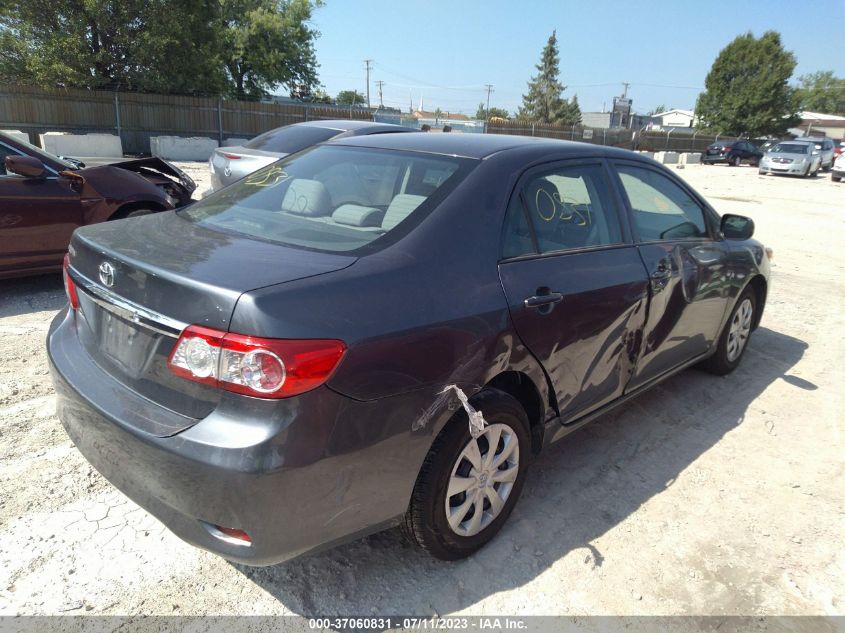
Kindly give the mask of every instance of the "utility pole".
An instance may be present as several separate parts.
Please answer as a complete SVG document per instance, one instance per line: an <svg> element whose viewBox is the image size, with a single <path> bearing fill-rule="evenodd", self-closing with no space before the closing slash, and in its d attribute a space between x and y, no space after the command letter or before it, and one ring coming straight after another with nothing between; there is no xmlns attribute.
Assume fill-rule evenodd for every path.
<svg viewBox="0 0 845 633"><path fill-rule="evenodd" d="M383 108L383 86L385 82L381 80L374 82L378 85L379 94L380 108Z"/></svg>
<svg viewBox="0 0 845 633"><path fill-rule="evenodd" d="M487 92L487 99L485 117L484 128L484 132L487 133L487 129L490 116L490 96L493 89L493 84L485 84Z"/></svg>
<svg viewBox="0 0 845 633"><path fill-rule="evenodd" d="M366 75L366 81L367 89L366 87L367 99L367 107L370 108L370 77L371 65L374 60L372 59L365 59Z"/></svg>

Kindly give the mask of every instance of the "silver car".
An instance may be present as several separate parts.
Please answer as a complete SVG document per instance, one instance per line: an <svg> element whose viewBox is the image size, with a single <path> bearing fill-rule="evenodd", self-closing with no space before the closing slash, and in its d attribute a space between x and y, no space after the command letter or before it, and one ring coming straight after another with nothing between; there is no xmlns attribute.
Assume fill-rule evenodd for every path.
<svg viewBox="0 0 845 633"><path fill-rule="evenodd" d="M263 167L284 157L330 139L350 136L417 131L412 128L389 124L355 120L327 120L293 124L268 131L254 138L242 146L218 147L209 160L211 187L204 195L224 187Z"/></svg>
<svg viewBox="0 0 845 633"><path fill-rule="evenodd" d="M806 177L810 175L815 176L821 167L821 156L813 141L795 140L791 141L781 141L771 147L764 155L759 164L759 174L769 173L795 175Z"/></svg>

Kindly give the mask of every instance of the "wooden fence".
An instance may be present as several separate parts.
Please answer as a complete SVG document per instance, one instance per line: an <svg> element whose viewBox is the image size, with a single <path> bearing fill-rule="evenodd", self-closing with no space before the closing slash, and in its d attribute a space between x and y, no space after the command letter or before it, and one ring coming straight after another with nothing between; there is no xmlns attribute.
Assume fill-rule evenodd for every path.
<svg viewBox="0 0 845 633"><path fill-rule="evenodd" d="M733 137L706 135L695 131L663 130L641 130L592 128L580 126L566 126L538 124L510 120L501 122L493 121L488 123L487 133L498 134L510 134L577 141L619 147L632 150L653 151L703 152L709 145L719 140L726 141L733 140Z"/></svg>
<svg viewBox="0 0 845 633"><path fill-rule="evenodd" d="M303 121L333 119L353 119L372 120L372 113L366 109L306 104L284 104L237 101L213 98L72 89L49 89L15 86L0 86L0 129L16 129L29 133L33 142L39 134L49 131L64 131L76 133L110 133L120 135L125 153L150 153L149 137L163 135L210 137L220 142L231 137L250 138L272 128Z"/></svg>
<svg viewBox="0 0 845 633"><path fill-rule="evenodd" d="M322 105L249 102L213 98L72 89L0 86L0 129L17 129L29 133L31 141L37 141L37 135L49 131L81 133L99 132L119 135L125 152L131 154L149 153L151 136L165 135L210 137L221 143L228 138L250 138L272 128L308 120L343 119L373 120L373 114L367 109ZM592 128L580 126L558 126L508 120L489 122L486 132L496 134L512 134L580 141L637 150L658 151L702 151L713 141L733 139L678 130L664 131Z"/></svg>

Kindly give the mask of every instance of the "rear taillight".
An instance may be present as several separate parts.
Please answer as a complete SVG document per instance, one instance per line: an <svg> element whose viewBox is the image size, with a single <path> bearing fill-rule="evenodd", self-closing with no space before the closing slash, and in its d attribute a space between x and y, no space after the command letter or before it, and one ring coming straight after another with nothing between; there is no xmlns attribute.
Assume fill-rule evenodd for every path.
<svg viewBox="0 0 845 633"><path fill-rule="evenodd" d="M71 308L75 310L79 309L79 302L76 285L75 284L69 273L69 254L65 254L63 264L63 277L65 290L69 300Z"/></svg>
<svg viewBox="0 0 845 633"><path fill-rule="evenodd" d="M235 154L223 153L222 152L222 156L230 160L235 160L240 159L243 157Z"/></svg>
<svg viewBox="0 0 845 633"><path fill-rule="evenodd" d="M733 149L733 146L731 145L727 145L723 146L723 148L724 151L729 151Z"/></svg>
<svg viewBox="0 0 845 633"><path fill-rule="evenodd" d="M324 383L334 371L344 354L346 347L342 341L306 339L300 340L258 338L240 334L229 333L193 325L184 330L169 357L168 365L175 374L194 381L215 386L233 392L264 398L285 398L311 390Z"/></svg>

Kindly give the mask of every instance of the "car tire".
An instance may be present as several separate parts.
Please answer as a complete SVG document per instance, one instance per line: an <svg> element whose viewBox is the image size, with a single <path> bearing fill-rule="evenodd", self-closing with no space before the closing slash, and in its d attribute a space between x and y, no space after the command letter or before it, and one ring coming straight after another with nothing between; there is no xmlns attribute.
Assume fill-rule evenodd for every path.
<svg viewBox="0 0 845 633"><path fill-rule="evenodd" d="M767 172L765 170L759 169L758 170L758 174L761 175L766 175Z"/></svg>
<svg viewBox="0 0 845 633"><path fill-rule="evenodd" d="M836 176L833 174L831 174L831 180L834 182L840 182L842 177Z"/></svg>
<svg viewBox="0 0 845 633"><path fill-rule="evenodd" d="M442 560L457 560L472 555L495 536L507 519L520 494L531 455L530 425L523 407L511 396L496 389L485 389L472 399L472 405L482 413L487 424L482 435L475 439L470 434L467 414L462 409L453 416L435 440L419 473L402 527L407 537L433 556ZM493 438L499 438L492 460L507 454L498 469L487 460ZM475 466L468 455L477 454ZM447 513L453 509L451 521ZM474 442L477 453L470 447Z"/></svg>
<svg viewBox="0 0 845 633"><path fill-rule="evenodd" d="M755 291L748 286L737 300L729 318L725 324L717 342L715 353L701 364L703 369L716 375L725 375L732 372L739 364L748 345L752 331L757 308Z"/></svg>
<svg viewBox="0 0 845 633"><path fill-rule="evenodd" d="M740 167L742 161L740 156L735 156L731 158L730 163L732 166L736 167Z"/></svg>
<svg viewBox="0 0 845 633"><path fill-rule="evenodd" d="M135 209L120 210L108 219L113 220L131 218L139 217L152 214L157 212L156 210L147 208L133 208Z"/></svg>
<svg viewBox="0 0 845 633"><path fill-rule="evenodd" d="M803 178L807 178L810 174L810 166L808 165L805 172L800 176Z"/></svg>

